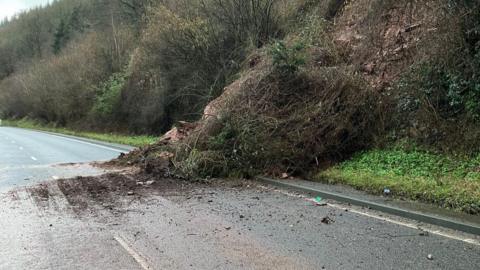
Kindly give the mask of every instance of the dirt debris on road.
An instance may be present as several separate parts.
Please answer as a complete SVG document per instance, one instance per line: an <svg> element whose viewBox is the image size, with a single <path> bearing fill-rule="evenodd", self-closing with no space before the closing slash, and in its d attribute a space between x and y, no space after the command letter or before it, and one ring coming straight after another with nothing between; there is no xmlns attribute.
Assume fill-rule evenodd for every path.
<svg viewBox="0 0 480 270"><path fill-rule="evenodd" d="M467 262L474 258L474 265L480 263L474 255L480 253L480 247L431 234L427 237L420 235L418 230L360 215L357 211L348 211L328 205L321 207L315 207L303 197L246 180L228 180L192 181L160 177L140 172L106 174L98 177L81 177L48 182L43 184L18 190L5 196L2 200L9 217L0 211L0 219L12 221L12 216L22 216L31 221L13 233L19 239L25 239L25 246L30 246L32 240L44 234L39 241L47 241L57 247L60 241L68 246L71 236L61 234L68 240L59 240L57 233L62 230L81 232L80 236L106 239L118 236L124 244L137 253L156 269L316 269L319 264L328 269L388 269L393 265L402 265L409 269L449 269L453 264L458 269L475 269ZM33 249L27 254L0 252L3 258L16 258L20 261L46 251ZM89 245L88 241L77 241L69 249ZM435 260L426 260L425 256L435 249ZM96 253L103 253L102 244L95 242ZM25 198L29 198L33 208L29 210ZM69 260L80 264L81 256ZM49 258L61 263L62 257L54 257ZM43 226L35 224L39 217Z"/></svg>

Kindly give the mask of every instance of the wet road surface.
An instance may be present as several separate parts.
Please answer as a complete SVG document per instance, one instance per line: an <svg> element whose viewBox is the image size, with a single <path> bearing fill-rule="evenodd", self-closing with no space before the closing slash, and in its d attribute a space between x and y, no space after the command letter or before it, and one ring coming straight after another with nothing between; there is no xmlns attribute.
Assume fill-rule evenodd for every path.
<svg viewBox="0 0 480 270"><path fill-rule="evenodd" d="M303 196L251 182L216 181L208 184L158 178L154 183L146 184L137 174L94 178L53 181L34 187L20 188L1 195L0 226L0 269L480 269L480 243L478 238L472 238L470 243L461 240L464 235L448 232L455 237L440 236L442 229L437 233L428 233L417 228L420 224L333 202L325 206L316 206ZM432 227L429 231L434 232L439 228ZM432 261L426 257L432 255Z"/></svg>
<svg viewBox="0 0 480 270"><path fill-rule="evenodd" d="M480 269L480 239L476 236L460 233L330 201L328 205L317 206L302 195L248 181L213 181L209 183L198 183L159 178L127 171L95 177L79 177L67 180L53 179L81 174L96 175L106 172L85 164L58 165L64 163L111 159L118 155L121 150L75 139L13 128L0 128L0 269L252 269ZM37 184L33 184L42 180L50 180Z"/></svg>
<svg viewBox="0 0 480 270"><path fill-rule="evenodd" d="M96 175L104 172L87 164L72 166L59 165L69 163L83 163L93 161L109 160L116 157L121 153L125 151L112 146L101 145L69 137L58 136L50 134L23 129L7 127L0 127L0 190L4 190L12 187L31 184L43 180L77 176L78 175Z"/></svg>

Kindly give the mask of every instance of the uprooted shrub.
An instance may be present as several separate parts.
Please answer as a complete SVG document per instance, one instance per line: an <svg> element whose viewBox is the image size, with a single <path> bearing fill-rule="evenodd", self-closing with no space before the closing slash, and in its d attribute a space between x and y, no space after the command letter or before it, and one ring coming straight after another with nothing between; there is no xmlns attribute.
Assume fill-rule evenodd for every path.
<svg viewBox="0 0 480 270"><path fill-rule="evenodd" d="M365 82L342 67L331 67L337 63L336 49L330 42L326 29L329 25L321 18L310 13L298 22L301 31L258 52L249 63L251 69L245 72L241 78L227 88L220 98L208 106L199 130L178 146L173 164L183 174L190 177L249 176L264 172L276 175L285 173L294 174L303 174L328 162L344 159L353 153L370 145L376 132L376 101L373 94ZM213 117L208 116L213 111Z"/></svg>
<svg viewBox="0 0 480 270"><path fill-rule="evenodd" d="M371 143L375 131L375 100L364 83L347 72L337 68L320 68L311 70L302 70L288 76L273 69L264 76L254 88L251 84L242 85L238 96L230 100L226 106L227 110L221 120L222 126L216 133L206 139L200 138L193 139L177 157L177 167L188 175L209 176L248 176L261 172L278 174L286 172L292 174L302 174L327 161L343 159L355 152L366 147Z"/></svg>

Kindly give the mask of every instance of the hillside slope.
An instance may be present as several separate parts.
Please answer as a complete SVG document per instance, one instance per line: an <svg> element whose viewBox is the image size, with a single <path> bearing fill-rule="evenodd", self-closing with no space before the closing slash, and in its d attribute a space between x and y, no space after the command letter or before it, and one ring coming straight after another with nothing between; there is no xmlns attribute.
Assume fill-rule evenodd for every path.
<svg viewBox="0 0 480 270"><path fill-rule="evenodd" d="M222 95L208 104L200 121L185 128L180 125L161 139L156 146L132 154L127 160L141 161L150 171L161 173L175 173L190 177L252 176L261 172L281 177L317 175L313 177L323 181L348 184L375 193L381 193L387 185L398 196L421 200L478 214L480 203L478 199L480 183L476 118L467 103L476 103L478 99L459 101L455 109L452 102L443 103L440 99L451 99L452 85L437 82L430 72L465 72L465 66L456 66L451 62L455 55L442 54L446 48L459 45L468 46L464 31L466 22L457 20L457 25L446 30L445 18L454 18L456 12L473 16L468 9L448 10L439 2L414 2L403 5L362 0L343 3L329 22L322 15L322 5L298 10L303 14L294 31L270 45L254 51L247 59L239 79L225 88ZM364 162L357 168L358 174L349 169L357 163L330 167L338 162L349 158L353 155ZM369 151L362 160L362 150L385 148L381 159L368 161ZM472 67L468 83L475 84L478 68ZM461 61L475 63L478 53L466 57ZM462 91L459 95L470 95ZM370 165L376 172L369 171Z"/></svg>
<svg viewBox="0 0 480 270"><path fill-rule="evenodd" d="M213 0L71 1L65 0L25 14L0 26L0 55L7 55L18 44L41 44L33 48L21 46L13 58L0 57L4 64L0 72L0 115L9 118L30 117L41 121L87 129L163 134L173 127L158 143L124 157L123 161L139 163L149 172L195 177L252 176L261 173L284 177L299 176L349 184L380 194L386 185L395 186L398 196L423 200L475 213L479 213L480 167L480 5L479 1L455 0L403 1L367 0L290 1L282 0ZM361 175L351 174L352 168L362 168ZM43 21L36 31L30 22ZM46 20L49 13L57 16Z"/></svg>

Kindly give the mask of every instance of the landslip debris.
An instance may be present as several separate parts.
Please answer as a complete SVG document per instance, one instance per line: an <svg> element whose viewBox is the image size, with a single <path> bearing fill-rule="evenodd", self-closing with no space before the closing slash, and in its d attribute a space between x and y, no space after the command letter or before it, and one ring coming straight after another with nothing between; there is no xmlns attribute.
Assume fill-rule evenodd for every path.
<svg viewBox="0 0 480 270"><path fill-rule="evenodd" d="M336 221L329 216L326 216L322 218L321 221L323 224L327 224L327 225L331 224L335 222Z"/></svg>

